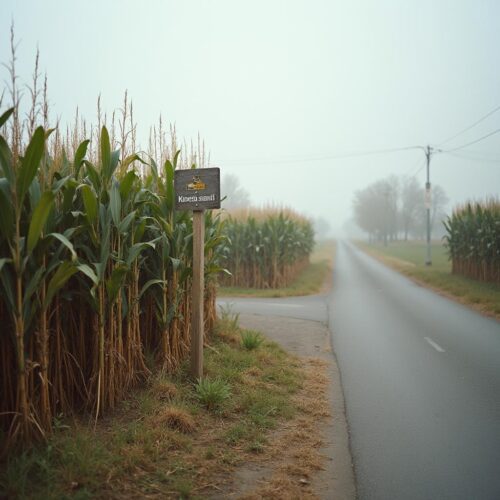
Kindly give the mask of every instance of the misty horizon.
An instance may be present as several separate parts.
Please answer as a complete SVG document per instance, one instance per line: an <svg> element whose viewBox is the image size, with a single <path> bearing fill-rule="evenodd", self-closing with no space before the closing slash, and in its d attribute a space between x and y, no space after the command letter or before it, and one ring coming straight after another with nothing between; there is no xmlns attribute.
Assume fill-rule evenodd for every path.
<svg viewBox="0 0 500 500"><path fill-rule="evenodd" d="M179 138L196 141L199 133L210 155L210 166L221 167L221 174L235 174L254 205L277 204L291 207L312 218L325 217L337 233L352 216L353 193L388 175L415 177L423 188L425 181L425 153L420 149L429 145L447 152L433 154L430 170L431 183L442 187L450 199L447 212L465 201L499 196L500 174L499 133L474 142L499 129L500 111L493 112L468 130L464 130L498 107L500 100L500 78L493 59L500 37L495 20L500 18L500 6L494 2L376 2L254 2L250 4L227 2L153 2L146 8L130 1L117 13L111 4L88 3L84 6L8 0L0 7L2 30L0 61L9 62L9 28L13 20L18 42L17 69L21 85L30 82L37 45L40 51L40 73L47 73L53 123L71 124L76 110L91 123L95 123L97 97L101 95L102 106L109 116L121 106L125 89L133 102L139 142L144 149L149 129L162 116L165 123L175 123ZM59 28L46 30L51 21ZM79 23L67 23L68 19L79 19ZM93 14L99 4L100 16Z"/></svg>

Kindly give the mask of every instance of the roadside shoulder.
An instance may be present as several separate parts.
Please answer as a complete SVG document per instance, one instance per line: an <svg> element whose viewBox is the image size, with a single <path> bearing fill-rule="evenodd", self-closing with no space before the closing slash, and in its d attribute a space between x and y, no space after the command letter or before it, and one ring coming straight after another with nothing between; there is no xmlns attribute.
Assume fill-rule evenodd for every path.
<svg viewBox="0 0 500 500"><path fill-rule="evenodd" d="M463 305L483 315L500 321L500 312L498 312L498 300L500 289L493 284L486 282L474 282L464 277L451 274L436 273L429 269L424 272L412 262L382 254L362 243L354 242L356 248L368 255L387 267L407 277L417 284L453 301Z"/></svg>
<svg viewBox="0 0 500 500"><path fill-rule="evenodd" d="M348 500L356 498L355 478L349 446L349 436L339 370L330 344L330 333L327 327L319 322L299 319L242 314L240 318L241 327L262 331L271 340L278 343L286 350L304 360L304 365L320 376L323 372L327 378L325 389L318 397L324 399L326 414L321 414L321 406L316 413L312 410L316 435L316 445L322 461L317 471L309 478L301 478L310 483L314 494L323 499L335 498ZM245 498L259 498L253 495L253 490L246 488L245 477L250 477L254 485L258 481L261 488L271 481L274 473L279 470L293 472L286 462L286 454L282 454L272 466L260 469L253 464L248 464L236 474L241 487L239 493Z"/></svg>

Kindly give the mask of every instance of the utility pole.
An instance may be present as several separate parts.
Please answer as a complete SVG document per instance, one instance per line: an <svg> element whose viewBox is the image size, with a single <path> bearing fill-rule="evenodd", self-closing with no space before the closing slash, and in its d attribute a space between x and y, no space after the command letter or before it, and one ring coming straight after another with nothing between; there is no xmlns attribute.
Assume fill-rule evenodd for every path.
<svg viewBox="0 0 500 500"><path fill-rule="evenodd" d="M427 248L426 259L425 263L428 267L432 265L431 254L431 195L430 172L430 162L432 151L432 149L428 144L425 150L427 166L427 176L425 188L425 203L427 220L426 224L427 234Z"/></svg>

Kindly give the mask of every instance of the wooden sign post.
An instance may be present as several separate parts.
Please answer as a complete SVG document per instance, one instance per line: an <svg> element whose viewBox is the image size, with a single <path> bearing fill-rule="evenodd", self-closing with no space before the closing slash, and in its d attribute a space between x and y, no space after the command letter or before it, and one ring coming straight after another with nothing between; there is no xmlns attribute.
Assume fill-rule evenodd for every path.
<svg viewBox="0 0 500 500"><path fill-rule="evenodd" d="M204 211L196 209L193 213L193 268L192 291L192 307L191 330L191 374L197 379L202 378L203 374L203 352L204 330L204 225Z"/></svg>
<svg viewBox="0 0 500 500"><path fill-rule="evenodd" d="M175 204L177 210L193 210L193 268L192 293L191 342L191 373L194 378L199 379L203 376L204 317L204 246L205 226L204 210L209 209L220 208L220 168L207 168L202 169L176 170L174 179L175 191Z"/></svg>

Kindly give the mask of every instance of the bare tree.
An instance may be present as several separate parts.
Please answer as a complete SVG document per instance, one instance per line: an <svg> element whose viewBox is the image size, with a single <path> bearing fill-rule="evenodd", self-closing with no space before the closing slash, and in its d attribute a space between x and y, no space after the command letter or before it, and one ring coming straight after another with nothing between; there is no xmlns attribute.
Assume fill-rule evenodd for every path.
<svg viewBox="0 0 500 500"><path fill-rule="evenodd" d="M222 176L221 189L221 196L226 198L223 202L224 208L229 210L248 207L250 204L250 196L247 190L240 186L240 183L238 177L232 174L226 174Z"/></svg>
<svg viewBox="0 0 500 500"><path fill-rule="evenodd" d="M401 200L401 210L400 214L401 220L401 224L404 235L404 240L407 241L409 233L415 226L419 212L419 207L422 203L422 189L414 176L406 179L402 181Z"/></svg>
<svg viewBox="0 0 500 500"><path fill-rule="evenodd" d="M396 176L391 176L385 179L377 181L371 184L366 188L355 193L353 205L355 219L361 229L368 232L370 240L374 239L383 240L386 246L388 241L397 238L398 228L398 211L399 189L399 181Z"/></svg>
<svg viewBox="0 0 500 500"><path fill-rule="evenodd" d="M383 241L385 245L391 240L397 239L401 230L406 241L411 234L420 238L425 234L426 215L424 203L424 190L414 178L403 180L395 176L390 176L373 183L355 193L353 203L354 218L359 227L369 235L369 239ZM448 202L448 197L441 186L435 184L432 195L431 222L431 230L437 231L437 222L443 220L445 216L445 209Z"/></svg>

